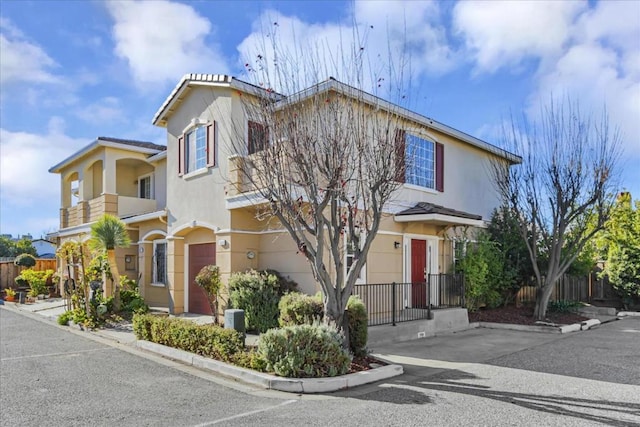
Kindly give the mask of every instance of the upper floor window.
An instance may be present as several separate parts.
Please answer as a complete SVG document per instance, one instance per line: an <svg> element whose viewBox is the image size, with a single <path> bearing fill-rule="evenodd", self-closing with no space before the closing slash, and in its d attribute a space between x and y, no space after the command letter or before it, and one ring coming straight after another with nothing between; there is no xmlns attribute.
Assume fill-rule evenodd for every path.
<svg viewBox="0 0 640 427"><path fill-rule="evenodd" d="M398 172L396 180L402 182L425 188L433 189L442 192L444 191L444 145L409 133L399 128L396 132L396 155Z"/></svg>
<svg viewBox="0 0 640 427"><path fill-rule="evenodd" d="M188 173L206 167L206 151L207 147L206 142L206 129L204 126L200 126L185 134L186 164L186 168L185 172Z"/></svg>
<svg viewBox="0 0 640 427"><path fill-rule="evenodd" d="M139 198L148 199L153 199L152 190L152 175L147 175L145 176L139 177L138 182L138 194Z"/></svg>
<svg viewBox="0 0 640 427"><path fill-rule="evenodd" d="M248 131L247 135L248 147L248 154L250 155L262 150L267 146L269 137L268 129L266 125L252 121L248 121Z"/></svg>
<svg viewBox="0 0 640 427"><path fill-rule="evenodd" d="M215 122L204 125L199 124L195 121L196 125L189 128L178 140L178 163L179 175L187 174L208 167L216 166Z"/></svg>

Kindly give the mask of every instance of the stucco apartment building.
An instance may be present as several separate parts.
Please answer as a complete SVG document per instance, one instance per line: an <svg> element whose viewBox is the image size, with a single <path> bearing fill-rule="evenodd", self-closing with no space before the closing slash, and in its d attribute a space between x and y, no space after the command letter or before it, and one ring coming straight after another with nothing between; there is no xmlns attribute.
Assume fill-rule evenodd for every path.
<svg viewBox="0 0 640 427"><path fill-rule="evenodd" d="M190 74L183 77L153 117L153 124L165 128L167 133L166 146L144 142L102 137L50 169L61 176L60 230L55 234L59 244L68 239L85 239L89 237L91 224L105 212L117 215L127 224L133 244L130 248L117 250L117 259L122 272L131 278L139 278L140 290L149 305L169 308L172 313L210 313L204 294L193 281L202 266L213 263L219 266L224 281L231 273L248 269L274 269L296 281L303 292L314 293L318 290L307 263L285 231L257 218L258 199L239 171L241 161L253 149L237 150L238 124L244 129L246 142L254 139L251 133L260 131L260 125L248 120L241 98L255 94L256 87L228 75ZM425 273L449 273L453 262L453 237L464 228L484 226L498 202L488 171L489 160L497 156L512 164L521 161L518 157L476 138L416 113L376 99L379 108L388 108L400 117L401 135L415 157L393 202L386 207L383 221L358 280L363 283L423 282ZM346 94L353 89L333 79L317 84L311 96L332 92ZM413 304L412 295L403 295L406 306Z"/></svg>

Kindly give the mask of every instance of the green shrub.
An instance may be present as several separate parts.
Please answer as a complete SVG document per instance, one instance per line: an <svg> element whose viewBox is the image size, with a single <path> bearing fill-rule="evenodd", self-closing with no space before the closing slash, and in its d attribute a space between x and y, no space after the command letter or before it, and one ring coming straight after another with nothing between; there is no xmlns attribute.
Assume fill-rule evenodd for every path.
<svg viewBox="0 0 640 427"><path fill-rule="evenodd" d="M275 276L277 280L278 284L278 295L282 296L287 293L293 292L297 292L298 283L288 277L284 277L281 273L272 269L268 269L264 271L266 274Z"/></svg>
<svg viewBox="0 0 640 427"><path fill-rule="evenodd" d="M297 292L292 292L284 295L281 299L278 306L279 310L279 317L278 322L281 327L294 325L309 324L322 319L324 309L322 301L319 295L313 296L308 295Z"/></svg>
<svg viewBox="0 0 640 427"><path fill-rule="evenodd" d="M209 305L216 324L218 321L218 295L222 285L219 267L215 265L205 265L199 272L195 278L196 284L202 288L206 293Z"/></svg>
<svg viewBox="0 0 640 427"><path fill-rule="evenodd" d="M253 348L249 350L236 353L231 357L231 361L234 365L249 369L251 369L262 372L266 371L266 362L262 356L257 352L257 350Z"/></svg>
<svg viewBox="0 0 640 427"><path fill-rule="evenodd" d="M579 308L584 305L578 301L559 300L557 301L550 301L548 304L548 311L552 312L563 313L575 313Z"/></svg>
<svg viewBox="0 0 640 427"><path fill-rule="evenodd" d="M53 276L54 272L53 270L40 271L36 271L32 269L27 269L22 271L20 275L15 278L15 282L22 284L27 283L30 288L29 294L34 297L43 294L48 294L48 288L46 283L49 278Z"/></svg>
<svg viewBox="0 0 640 427"><path fill-rule="evenodd" d="M64 326L68 325L68 324L72 317L73 313L72 311L67 311L63 313L57 318L57 323L60 325L64 325Z"/></svg>
<svg viewBox="0 0 640 427"><path fill-rule="evenodd" d="M121 303L122 311L133 313L145 313L149 311L149 309L142 296L138 292L137 290L121 290ZM112 308L112 304L107 306L110 312Z"/></svg>
<svg viewBox="0 0 640 427"><path fill-rule="evenodd" d="M351 352L356 356L364 356L367 354L366 347L368 336L368 318L366 308L364 304L358 296L352 295L349 299L347 305L347 309L349 333L349 343Z"/></svg>
<svg viewBox="0 0 640 427"><path fill-rule="evenodd" d="M321 296L319 293L313 296L308 295L297 292L291 292L283 296L280 301L279 306L280 313L279 320L280 327L305 324L311 324L319 322L323 319L324 308ZM357 356L362 356L366 355L366 345L368 337L368 318L365 305L357 296L351 296L348 301L346 309L348 317L350 349L353 354Z"/></svg>
<svg viewBox="0 0 640 427"><path fill-rule="evenodd" d="M35 266L36 265L36 261L35 257L29 254L25 253L19 255L15 258L14 263L17 266L30 268Z"/></svg>
<svg viewBox="0 0 640 427"><path fill-rule="evenodd" d="M194 353L226 362L233 361L234 355L244 351L243 337L240 333L232 329L225 329L217 325L198 325L188 320L173 318L160 317L147 314L135 314L133 318L133 329L137 338L154 342L160 344Z"/></svg>
<svg viewBox="0 0 640 427"><path fill-rule="evenodd" d="M487 306L491 308L499 306L502 301L501 293L502 289L502 271L503 265L500 260L496 245L490 241L486 234L482 233L477 236L477 242L466 242L466 253L457 266L456 271L464 273L465 283L465 294L466 308L470 311L475 311L482 306Z"/></svg>
<svg viewBox="0 0 640 427"><path fill-rule="evenodd" d="M271 274L252 270L242 273L236 273L232 274L229 280L229 297L230 307L245 310L245 326L247 331L256 331L261 333L278 326L278 303L280 298L278 292L279 285L276 276Z"/></svg>
<svg viewBox="0 0 640 427"><path fill-rule="evenodd" d="M342 348L342 336L334 329L318 323L311 325L302 325L288 326L281 329L272 329L261 335L258 347L258 353L265 361L266 372L273 372L279 376L296 378L309 377L331 377L346 374L350 368L351 357L347 350Z"/></svg>

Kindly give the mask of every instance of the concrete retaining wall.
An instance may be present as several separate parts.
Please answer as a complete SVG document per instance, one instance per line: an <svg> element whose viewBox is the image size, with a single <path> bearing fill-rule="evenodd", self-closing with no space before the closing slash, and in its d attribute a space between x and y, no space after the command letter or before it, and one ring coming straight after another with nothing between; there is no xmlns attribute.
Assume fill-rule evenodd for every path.
<svg viewBox="0 0 640 427"><path fill-rule="evenodd" d="M368 334L368 347L372 347L376 345L393 342L399 342L424 338L445 333L469 329L468 315L467 310L462 308L453 308L451 309L441 309L432 311L433 315L433 320L420 320L401 323L397 323L396 326L386 325L369 327Z"/></svg>

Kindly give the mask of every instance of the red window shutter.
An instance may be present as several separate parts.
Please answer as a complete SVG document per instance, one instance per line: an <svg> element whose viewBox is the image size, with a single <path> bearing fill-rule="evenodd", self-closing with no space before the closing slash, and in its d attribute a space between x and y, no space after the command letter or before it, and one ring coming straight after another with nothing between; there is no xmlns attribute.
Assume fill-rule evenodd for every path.
<svg viewBox="0 0 640 427"><path fill-rule="evenodd" d="M184 174L185 155L184 136L185 135L183 135L178 138L178 175L181 176Z"/></svg>
<svg viewBox="0 0 640 427"><path fill-rule="evenodd" d="M395 167L396 165L395 179L397 182L404 183L406 179L406 163L405 159L406 153L406 131L402 129L396 129L395 134Z"/></svg>
<svg viewBox="0 0 640 427"><path fill-rule="evenodd" d="M206 130L206 147L207 167L215 166L215 156L216 152L215 147L215 122L211 122L213 123L208 124Z"/></svg>
<svg viewBox="0 0 640 427"><path fill-rule="evenodd" d="M444 192L444 145L440 143L436 143L436 175L436 190L440 192Z"/></svg>

